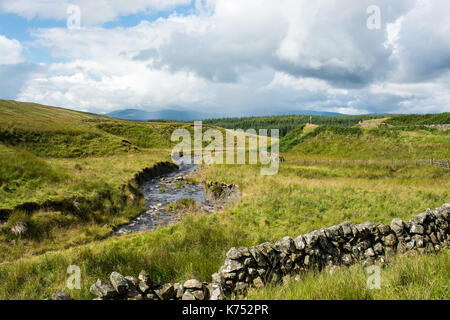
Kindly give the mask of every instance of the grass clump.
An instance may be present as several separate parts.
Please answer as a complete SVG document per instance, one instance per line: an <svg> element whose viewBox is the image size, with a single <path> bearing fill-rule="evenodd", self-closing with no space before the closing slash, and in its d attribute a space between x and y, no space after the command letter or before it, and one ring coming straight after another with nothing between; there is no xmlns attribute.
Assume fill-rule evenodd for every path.
<svg viewBox="0 0 450 320"><path fill-rule="evenodd" d="M188 211L192 212L197 210L198 206L196 201L190 198L181 198L176 202L167 206L167 210L171 212L188 212Z"/></svg>
<svg viewBox="0 0 450 320"><path fill-rule="evenodd" d="M147 270L152 277L160 279L165 282L174 282L193 278L210 281L210 275L218 270L224 259L224 253L231 244L238 245L246 242L237 226L227 226L214 216L201 216L190 216L182 223L159 229L155 232L126 236L75 248L49 253L38 257L26 258L12 262L0 264L0 299L40 299L50 296L54 290L65 288L67 277L66 271L69 265L78 265L82 272L82 289L69 291L72 296L77 299L93 299L88 289L98 278L107 279L112 271L116 271L126 275L137 276L142 269Z"/></svg>
<svg viewBox="0 0 450 320"><path fill-rule="evenodd" d="M367 284L369 275L366 268L361 265L356 265L348 268L340 267L331 273L326 271L319 273L309 272L303 275L300 280L296 281L292 278L288 279L282 284L276 285L272 284L259 291L253 290L248 294L248 299L253 300L448 300L450 296L449 292L450 276L449 270L450 256L448 250L435 255L399 256L390 264L381 270L381 278L380 289L369 289Z"/></svg>

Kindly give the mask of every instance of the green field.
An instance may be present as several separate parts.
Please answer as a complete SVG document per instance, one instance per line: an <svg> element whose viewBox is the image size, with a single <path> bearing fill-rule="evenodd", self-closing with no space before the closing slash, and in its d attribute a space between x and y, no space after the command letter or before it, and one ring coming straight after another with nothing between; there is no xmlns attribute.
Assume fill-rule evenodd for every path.
<svg viewBox="0 0 450 320"><path fill-rule="evenodd" d="M376 223L389 223L392 218L408 219L429 208L434 208L449 202L450 174L448 170L413 161L431 158L450 159L450 138L447 132L393 128L367 129L345 126L324 127L304 126L287 134L280 142L286 162L280 164L279 174L272 176L260 176L260 166L237 166L217 165L209 166L194 178L198 181L216 181L238 184L243 199L220 212L207 216L201 212L194 212L183 221L150 233L135 234L117 238L108 237L114 228L143 211L143 201L130 202L129 190L124 192L128 200L123 200L122 185L128 183L135 173L160 161L169 159L171 129L184 127L191 130L191 124L121 121L99 116L28 104L0 101L0 163L0 209L10 209L25 202L41 203L50 199L85 199L83 215L67 212L38 212L30 217L17 210L0 228L0 299L41 299L49 296L55 289L64 289L68 265L79 265L82 271L82 289L69 292L76 299L90 299L89 287L99 277L106 279L113 270L136 277L142 268L163 281L172 282L195 278L207 282L222 264L227 250L234 246L250 246L266 241L275 241L287 235L292 237L345 221L360 223L370 220ZM386 288L379 292L368 292L363 287L364 274L361 266L341 270L333 276L308 274L301 282L290 281L284 285L275 285L250 294L249 298L306 299L408 299L412 298L448 299L448 253L438 255L410 257L384 269ZM18 239L9 232L10 226L20 221L28 223L29 231ZM434 283L429 289L425 283Z"/></svg>

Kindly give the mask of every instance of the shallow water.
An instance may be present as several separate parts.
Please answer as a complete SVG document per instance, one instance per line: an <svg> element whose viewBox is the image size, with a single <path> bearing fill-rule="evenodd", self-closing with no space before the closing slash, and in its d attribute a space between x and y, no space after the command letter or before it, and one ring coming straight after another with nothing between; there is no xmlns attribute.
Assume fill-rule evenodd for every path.
<svg viewBox="0 0 450 320"><path fill-rule="evenodd" d="M195 200L202 209L208 212L212 212L215 208L205 198L205 194L204 187L199 184L192 185L187 183L186 179L198 171L198 165L190 163L190 161L185 161L180 164L178 171L158 177L146 182L142 187L143 192L146 200L146 205L147 211L136 218L126 225L120 227L115 231L114 235L122 235L135 232L148 231L154 231L160 226L165 226L176 221L175 213L167 211L167 206L174 203L183 198L187 198Z"/></svg>

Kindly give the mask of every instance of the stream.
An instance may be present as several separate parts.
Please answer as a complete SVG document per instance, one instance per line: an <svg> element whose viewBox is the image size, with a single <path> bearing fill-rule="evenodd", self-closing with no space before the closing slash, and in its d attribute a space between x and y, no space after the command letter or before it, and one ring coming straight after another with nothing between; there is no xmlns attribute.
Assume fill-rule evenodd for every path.
<svg viewBox="0 0 450 320"><path fill-rule="evenodd" d="M210 213L214 211L214 205L210 203L206 200L204 187L200 184L188 184L187 179L196 173L199 169L197 164L192 164L190 158L181 162L178 170L169 174L163 175L145 182L142 186L142 190L146 200L146 212L137 217L128 224L120 227L113 234L118 236L136 232L149 231L155 231L158 227L167 225L176 221L176 212L172 212L167 209L168 205L176 203L180 199L186 198L195 200L200 207L205 211Z"/></svg>

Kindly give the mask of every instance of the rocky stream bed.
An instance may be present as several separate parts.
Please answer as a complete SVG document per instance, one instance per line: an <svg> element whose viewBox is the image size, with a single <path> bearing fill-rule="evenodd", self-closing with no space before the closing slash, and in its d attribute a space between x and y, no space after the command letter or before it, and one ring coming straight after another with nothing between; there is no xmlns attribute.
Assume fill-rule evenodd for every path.
<svg viewBox="0 0 450 320"><path fill-rule="evenodd" d="M190 158L180 162L178 169L169 173L165 173L145 181L140 186L146 200L146 206L147 210L128 224L120 227L113 234L119 236L135 232L150 231L154 231L159 227L168 225L179 219L177 212L169 209L171 205L175 205L180 199L189 199L194 200L197 206L206 213L211 213L222 206L226 203L238 198L237 193L237 188L233 185L228 185L220 183L194 183L191 178L200 170L198 164L192 163ZM211 187L215 192L210 192Z"/></svg>

